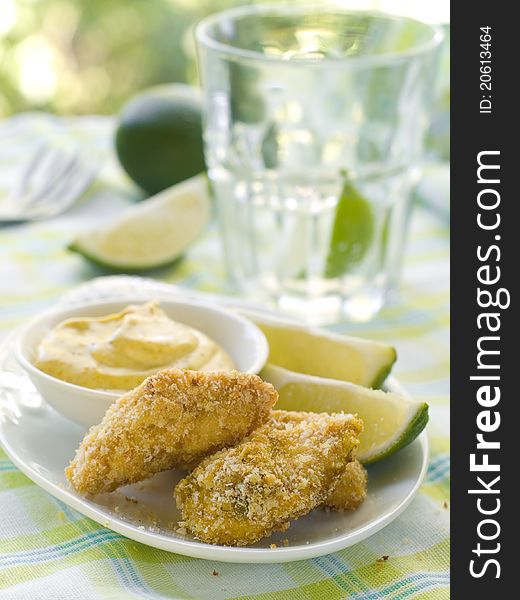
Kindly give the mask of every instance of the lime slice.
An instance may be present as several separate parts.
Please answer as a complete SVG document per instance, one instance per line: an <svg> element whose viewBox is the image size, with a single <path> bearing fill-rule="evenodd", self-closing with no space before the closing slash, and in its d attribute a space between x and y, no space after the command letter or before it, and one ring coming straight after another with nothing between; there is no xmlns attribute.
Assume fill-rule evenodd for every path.
<svg viewBox="0 0 520 600"><path fill-rule="evenodd" d="M261 371L261 377L275 386L280 395L275 408L287 410L336 413L341 412L356 414L363 420L364 430L360 437L360 445L358 449L358 459L365 464L372 463L389 456L410 443L422 432L428 421L428 405L397 394L367 388L347 382L310 376L294 372L269 364Z"/></svg>
<svg viewBox="0 0 520 600"><path fill-rule="evenodd" d="M358 192L346 175L342 192L336 208L336 212L331 236L330 247L325 270L325 276L329 278L340 277L359 264L366 254L373 238L374 230L374 221L371 204Z"/></svg>
<svg viewBox="0 0 520 600"><path fill-rule="evenodd" d="M263 331L269 343L269 362L287 369L310 375L347 381L369 387L379 387L390 372L397 357L395 348L387 344L355 337L345 336L318 329L296 325L288 325L286 320L281 320L258 312L241 311Z"/></svg>
<svg viewBox="0 0 520 600"><path fill-rule="evenodd" d="M95 263L111 269L123 271L137 271L160 267L174 262L186 248L200 233L209 219L210 206L205 175L199 175L177 184L138 204L129 208L120 216L103 226L82 234L68 247Z"/></svg>

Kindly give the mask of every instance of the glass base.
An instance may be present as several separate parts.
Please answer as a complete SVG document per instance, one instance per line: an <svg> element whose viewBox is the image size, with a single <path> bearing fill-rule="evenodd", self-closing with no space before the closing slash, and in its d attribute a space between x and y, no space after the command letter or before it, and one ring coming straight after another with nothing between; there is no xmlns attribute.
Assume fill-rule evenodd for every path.
<svg viewBox="0 0 520 600"><path fill-rule="evenodd" d="M317 297L312 297L282 293L274 295L257 289L245 293L246 298L257 303L261 303L273 309L278 310L307 324L315 326L328 325L345 321L358 323L367 322L375 317L385 303L386 297L386 292L380 290L376 292L359 294L347 298L336 295L328 295Z"/></svg>

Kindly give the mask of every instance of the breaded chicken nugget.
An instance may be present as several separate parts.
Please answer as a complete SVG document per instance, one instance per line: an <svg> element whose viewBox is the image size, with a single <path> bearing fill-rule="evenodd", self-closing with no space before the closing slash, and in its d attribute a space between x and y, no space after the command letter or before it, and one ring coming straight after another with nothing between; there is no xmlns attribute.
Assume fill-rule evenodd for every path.
<svg viewBox="0 0 520 600"><path fill-rule="evenodd" d="M286 530L291 520L307 513L324 502L332 490L339 475L343 472L359 442L358 436L362 429L362 422L353 415L273 411L269 420L235 447L221 451L203 460L199 466L176 486L175 497L182 514L181 526L203 542L240 546L253 543L276 530Z"/></svg>
<svg viewBox="0 0 520 600"><path fill-rule="evenodd" d="M352 460L346 467L343 473L340 477L332 492L325 501L325 506L340 510L354 510L365 500L367 493L368 474L366 470L358 460Z"/></svg>
<svg viewBox="0 0 520 600"><path fill-rule="evenodd" d="M277 400L278 394L272 385L261 380L259 376L235 372L202 372L174 369L165 369L147 379L135 389L126 393L108 409L101 423L91 428L83 440L74 459L66 469L66 476L77 491L83 494L94 494L111 491L120 486L140 481L158 472L200 460L206 455L221 448L235 444L268 419L271 408Z"/></svg>

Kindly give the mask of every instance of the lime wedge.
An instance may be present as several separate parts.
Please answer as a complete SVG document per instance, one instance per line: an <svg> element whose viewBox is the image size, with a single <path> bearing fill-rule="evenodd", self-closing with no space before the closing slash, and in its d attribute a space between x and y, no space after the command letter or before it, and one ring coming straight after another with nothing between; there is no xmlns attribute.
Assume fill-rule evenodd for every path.
<svg viewBox="0 0 520 600"><path fill-rule="evenodd" d="M387 344L355 337L345 336L318 329L296 325L288 325L286 320L281 320L258 312L241 311L263 331L269 343L269 362L287 369L310 375L347 381L369 387L379 387L390 372L397 357L395 348Z"/></svg>
<svg viewBox="0 0 520 600"><path fill-rule="evenodd" d="M353 185L349 178L345 174L345 180L342 192L337 205L325 271L325 276L329 278L340 277L359 264L366 254L373 238L374 230L374 220L371 205L358 191Z"/></svg>
<svg viewBox="0 0 520 600"><path fill-rule="evenodd" d="M275 408L288 410L332 413L341 412L356 414L363 420L364 430L360 437L360 445L358 449L358 459L365 464L372 463L389 456L410 443L422 432L428 421L428 405L397 394L367 388L347 382L310 376L294 372L269 364L261 371L261 377L274 385L280 395Z"/></svg>
<svg viewBox="0 0 520 600"><path fill-rule="evenodd" d="M199 235L209 219L210 207L206 180L204 175L199 175L175 185L140 203L127 209L124 213L105 225L84 233L71 243L69 248L97 264L115 270L135 272L167 265L175 261L195 238Z"/></svg>

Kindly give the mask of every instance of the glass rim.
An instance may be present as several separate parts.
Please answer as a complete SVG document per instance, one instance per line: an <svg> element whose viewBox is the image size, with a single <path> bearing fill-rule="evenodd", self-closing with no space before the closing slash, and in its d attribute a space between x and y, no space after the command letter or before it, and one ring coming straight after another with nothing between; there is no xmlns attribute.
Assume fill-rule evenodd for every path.
<svg viewBox="0 0 520 600"><path fill-rule="evenodd" d="M195 35L199 44L229 58L239 58L254 62L265 62L307 67L318 66L337 67L387 65L393 63L398 63L432 51L441 44L444 39L444 33L441 26L429 24L410 17L390 14L373 10L351 10L332 5L305 4L297 6L268 4L261 5L249 5L227 9L208 16L201 20L195 27ZM292 15L302 15L315 12L327 12L340 15L362 15L382 18L388 21L396 21L416 23L427 28L431 31L431 39L401 51L391 51L375 55L363 55L340 57L326 57L318 60L314 58L300 58L296 60L286 60L280 57L242 48L217 40L209 34L209 28L224 19L235 20L240 17L257 14Z"/></svg>

